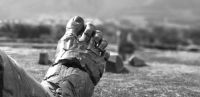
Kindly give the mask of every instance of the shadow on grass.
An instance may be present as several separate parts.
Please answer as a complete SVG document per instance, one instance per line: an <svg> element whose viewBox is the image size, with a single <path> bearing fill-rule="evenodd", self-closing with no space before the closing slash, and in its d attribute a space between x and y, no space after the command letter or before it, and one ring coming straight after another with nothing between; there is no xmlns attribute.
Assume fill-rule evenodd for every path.
<svg viewBox="0 0 200 97"><path fill-rule="evenodd" d="M117 72L118 71L105 71L109 73L122 74L127 74L131 72L129 71L125 66L122 70Z"/></svg>
<svg viewBox="0 0 200 97"><path fill-rule="evenodd" d="M196 66L200 66L200 61L196 60L191 61L185 60L180 60L172 58L169 58L161 57L159 58L150 58L152 59L148 62L156 62L154 61L161 63L175 64L178 64L176 65L180 64L191 65Z"/></svg>
<svg viewBox="0 0 200 97"><path fill-rule="evenodd" d="M156 62L160 63L175 64L180 65L182 64L196 66L200 66L200 61L198 60L200 56L199 57L198 53L186 52L172 51L174 52L168 51L158 51L160 50L156 51L152 50L151 51L137 52L136 56L138 56L142 58L142 60L143 58L145 62L151 62L149 63ZM189 55L189 59L188 57Z"/></svg>

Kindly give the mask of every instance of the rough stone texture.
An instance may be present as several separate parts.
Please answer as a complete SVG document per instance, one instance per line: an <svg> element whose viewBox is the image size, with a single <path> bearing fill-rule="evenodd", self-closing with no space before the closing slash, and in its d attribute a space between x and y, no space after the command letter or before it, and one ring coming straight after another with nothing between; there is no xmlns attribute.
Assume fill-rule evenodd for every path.
<svg viewBox="0 0 200 97"><path fill-rule="evenodd" d="M132 66L137 66L138 67L142 66L146 66L146 63L144 62L145 61L137 57L133 56L128 59L128 63Z"/></svg>
<svg viewBox="0 0 200 97"><path fill-rule="evenodd" d="M121 58L118 54L114 55L111 55L106 65L106 70L107 72L120 73L124 68L123 62Z"/></svg>
<svg viewBox="0 0 200 97"><path fill-rule="evenodd" d="M38 63L42 65L48 65L52 62L49 60L49 57L48 53L44 52L42 52L41 54L40 52L39 59Z"/></svg>

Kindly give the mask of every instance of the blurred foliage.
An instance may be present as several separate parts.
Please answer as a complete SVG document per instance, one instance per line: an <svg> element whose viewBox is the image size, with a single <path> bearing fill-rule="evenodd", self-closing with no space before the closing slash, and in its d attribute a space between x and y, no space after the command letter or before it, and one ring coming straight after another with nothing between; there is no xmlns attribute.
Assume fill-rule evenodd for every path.
<svg viewBox="0 0 200 97"><path fill-rule="evenodd" d="M113 20L115 21L103 21L99 24L96 25L98 29L104 32L104 35L107 40L111 43L117 43L117 37L116 32L121 30L122 34L126 32L131 33L132 41L136 44L140 46L155 48L166 49L170 48L172 49L176 49L181 46L196 45L200 45L200 29L198 28L188 28L168 27L160 25L156 25L144 27L137 27L137 25L134 25L129 22L131 21L123 21L122 20L120 25L120 21ZM54 43L64 34L65 30L65 23L56 21L57 20L48 19L50 20L40 21L34 21L30 22L22 21L4 21L0 23L0 38L4 36L4 39L13 40L11 41L15 42L18 40L21 40L18 42L27 42L48 43ZM123 23L126 22L128 23Z"/></svg>
<svg viewBox="0 0 200 97"><path fill-rule="evenodd" d="M22 22L24 21L16 22L12 21L8 21L6 22L2 22L0 25L0 34L1 36L11 38L13 41L18 40L22 40L22 42L40 42L38 43L45 42L52 43L56 41L64 34L65 30L65 25L52 23L48 24L50 23L39 22L35 24L36 23L28 22Z"/></svg>

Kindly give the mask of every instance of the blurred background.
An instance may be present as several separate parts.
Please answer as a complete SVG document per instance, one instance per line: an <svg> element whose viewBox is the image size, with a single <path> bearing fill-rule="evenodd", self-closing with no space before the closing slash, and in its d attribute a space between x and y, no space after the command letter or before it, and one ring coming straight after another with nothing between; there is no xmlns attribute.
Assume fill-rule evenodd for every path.
<svg viewBox="0 0 200 97"><path fill-rule="evenodd" d="M200 97L200 52L200 23L200 0L0 0L0 49L4 51L11 56L32 76L38 81L42 80L49 66L54 61L55 50L57 42L65 32L65 25L70 18L76 15L82 16L87 21L94 23L98 29L103 31L104 36L109 43L108 50L110 51L111 55L106 65L106 71L103 75L100 82L95 88L93 97Z"/></svg>
<svg viewBox="0 0 200 97"><path fill-rule="evenodd" d="M103 30L106 37L110 43L116 43L117 32L124 33L129 33L135 45L149 48L170 49L190 49L197 48L200 43L199 39L200 35L200 12L199 8L200 2L199 0L116 0L50 0L0 0L0 40L2 45L6 45L1 42L16 42L20 43L24 42L39 43L56 43L58 39L62 36L65 31L65 25L68 19L75 15L83 16L83 17L97 25L99 29Z"/></svg>

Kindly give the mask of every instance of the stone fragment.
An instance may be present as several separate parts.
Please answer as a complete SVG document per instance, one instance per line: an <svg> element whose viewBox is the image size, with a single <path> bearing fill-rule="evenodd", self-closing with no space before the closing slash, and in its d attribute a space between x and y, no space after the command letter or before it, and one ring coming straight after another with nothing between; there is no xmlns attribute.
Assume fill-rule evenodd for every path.
<svg viewBox="0 0 200 97"><path fill-rule="evenodd" d="M118 55L120 54L116 54L112 55L111 53L109 60L108 58L108 61L106 65L106 70L107 72L120 73L124 68L123 62L120 56Z"/></svg>

